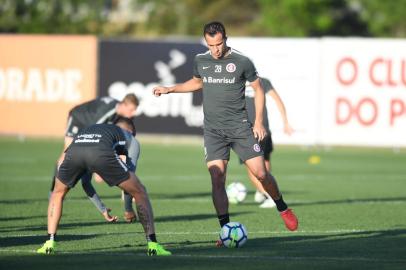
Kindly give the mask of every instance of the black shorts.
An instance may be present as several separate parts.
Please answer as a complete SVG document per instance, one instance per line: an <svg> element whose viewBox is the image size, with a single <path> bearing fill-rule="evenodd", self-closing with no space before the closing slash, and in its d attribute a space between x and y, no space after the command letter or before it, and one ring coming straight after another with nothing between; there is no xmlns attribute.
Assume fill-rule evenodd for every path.
<svg viewBox="0 0 406 270"><path fill-rule="evenodd" d="M247 123L236 129L214 129L204 128L204 142L206 162L214 160L229 160L231 147L241 160L245 161L252 158L263 155L263 152L254 135L251 127L249 123Z"/></svg>
<svg viewBox="0 0 406 270"><path fill-rule="evenodd" d="M65 158L59 168L57 176L64 184L71 188L74 187L81 177L87 172L96 173L100 175L109 186L114 186L118 185L130 177L129 170L125 164L113 150L100 150L95 146L78 146L74 147L69 147L65 154Z"/></svg>
<svg viewBox="0 0 406 270"><path fill-rule="evenodd" d="M270 160L270 156L273 151L273 143L271 133L268 129L267 134L267 135L261 142L260 140L259 144L263 152L264 160L268 161ZM239 160L240 164L242 164L244 163L240 158Z"/></svg>

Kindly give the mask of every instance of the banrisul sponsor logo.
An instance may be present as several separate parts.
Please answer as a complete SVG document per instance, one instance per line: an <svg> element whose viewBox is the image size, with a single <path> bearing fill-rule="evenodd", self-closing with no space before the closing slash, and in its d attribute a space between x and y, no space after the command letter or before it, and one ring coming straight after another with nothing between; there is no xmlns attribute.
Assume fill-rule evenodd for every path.
<svg viewBox="0 0 406 270"><path fill-rule="evenodd" d="M231 84L235 83L235 77L231 78L221 77L223 78L215 78L208 76L210 77L203 77L203 83L221 84Z"/></svg>

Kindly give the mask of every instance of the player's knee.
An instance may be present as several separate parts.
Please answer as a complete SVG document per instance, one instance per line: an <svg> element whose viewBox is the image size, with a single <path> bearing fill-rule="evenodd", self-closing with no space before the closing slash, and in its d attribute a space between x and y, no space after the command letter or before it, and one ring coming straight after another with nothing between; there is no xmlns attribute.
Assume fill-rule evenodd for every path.
<svg viewBox="0 0 406 270"><path fill-rule="evenodd" d="M267 181L267 174L265 170L259 170L259 171L255 173L256 178L260 181L263 182Z"/></svg>
<svg viewBox="0 0 406 270"><path fill-rule="evenodd" d="M52 193L51 198L59 200L62 200L64 197L66 193L64 190L59 189L55 189Z"/></svg>
<svg viewBox="0 0 406 270"><path fill-rule="evenodd" d="M225 177L225 172L218 167L217 166L213 166L209 168L209 170L211 177L214 182L221 182Z"/></svg>
<svg viewBox="0 0 406 270"><path fill-rule="evenodd" d="M147 191L145 187L141 182L137 181L134 182L135 184L133 188L133 194L134 192L138 195L136 196L140 196L143 195L147 193Z"/></svg>

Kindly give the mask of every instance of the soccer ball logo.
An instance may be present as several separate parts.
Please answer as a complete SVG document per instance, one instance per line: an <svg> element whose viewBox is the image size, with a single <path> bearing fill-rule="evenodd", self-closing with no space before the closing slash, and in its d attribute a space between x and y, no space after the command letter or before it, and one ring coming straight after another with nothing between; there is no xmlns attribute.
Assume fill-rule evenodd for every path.
<svg viewBox="0 0 406 270"><path fill-rule="evenodd" d="M243 246L246 242L248 238L246 229L243 224L236 222L230 222L226 224L221 228L221 229L219 237L225 247L230 248L238 248Z"/></svg>
<svg viewBox="0 0 406 270"><path fill-rule="evenodd" d="M247 194L247 190L245 186L242 183L238 182L233 182L227 186L226 191L229 202L235 204L240 203L245 199Z"/></svg>

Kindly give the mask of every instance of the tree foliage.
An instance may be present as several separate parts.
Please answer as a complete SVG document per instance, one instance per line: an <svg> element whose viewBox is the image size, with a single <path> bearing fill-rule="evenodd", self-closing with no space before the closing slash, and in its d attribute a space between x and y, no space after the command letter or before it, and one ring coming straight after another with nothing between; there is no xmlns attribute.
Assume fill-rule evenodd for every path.
<svg viewBox="0 0 406 270"><path fill-rule="evenodd" d="M297 0L276 0L270 1L264 0L260 0L260 12L261 16L253 25L253 31L258 31L257 35L288 36L297 36L301 37L310 36L322 36L326 35L333 36L347 36L351 35L364 36L369 34L365 23L361 21L358 16L357 11L352 9L347 5L347 1L343 0L326 1L320 0L309 0L305 1Z"/></svg>
<svg viewBox="0 0 406 270"><path fill-rule="evenodd" d="M406 37L406 0L378 1L380 0L359 0L357 1L350 1L355 5L359 5L360 9L360 16L362 20L368 22L368 29L372 36L391 37Z"/></svg>
<svg viewBox="0 0 406 270"><path fill-rule="evenodd" d="M241 0L91 0L0 0L0 32L13 33L54 33L97 34L103 36L115 36L120 35L141 37L152 36L201 36L203 24L215 20L222 21L227 27L228 32L233 35L288 37L343 36L402 37L406 37L406 0L391 0L387 1L377 0L253 0L249 1Z"/></svg>
<svg viewBox="0 0 406 270"><path fill-rule="evenodd" d="M104 23L103 17L103 12L105 5L104 1L99 0L95 1L71 0L64 1L54 0L0 0L0 31L10 33L58 33L77 34L100 33Z"/></svg>

